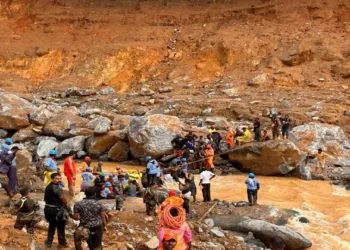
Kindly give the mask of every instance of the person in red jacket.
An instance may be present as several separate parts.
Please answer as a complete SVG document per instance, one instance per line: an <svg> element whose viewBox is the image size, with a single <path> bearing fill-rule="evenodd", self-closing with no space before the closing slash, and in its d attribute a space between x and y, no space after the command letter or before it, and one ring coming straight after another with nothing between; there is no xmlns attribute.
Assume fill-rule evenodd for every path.
<svg viewBox="0 0 350 250"><path fill-rule="evenodd" d="M76 176L76 165L74 161L75 156L75 152L71 151L68 156L64 161L64 173L67 178L68 184L69 192L72 197L74 197L74 191Z"/></svg>

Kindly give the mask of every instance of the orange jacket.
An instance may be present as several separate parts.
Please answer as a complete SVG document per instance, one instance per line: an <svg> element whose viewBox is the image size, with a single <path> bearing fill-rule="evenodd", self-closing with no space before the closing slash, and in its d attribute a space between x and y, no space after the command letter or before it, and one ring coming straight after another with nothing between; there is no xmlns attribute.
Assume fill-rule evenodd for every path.
<svg viewBox="0 0 350 250"><path fill-rule="evenodd" d="M233 147L234 145L234 141L235 131L234 133L233 129L230 128L227 133L226 138L226 142L229 146Z"/></svg>

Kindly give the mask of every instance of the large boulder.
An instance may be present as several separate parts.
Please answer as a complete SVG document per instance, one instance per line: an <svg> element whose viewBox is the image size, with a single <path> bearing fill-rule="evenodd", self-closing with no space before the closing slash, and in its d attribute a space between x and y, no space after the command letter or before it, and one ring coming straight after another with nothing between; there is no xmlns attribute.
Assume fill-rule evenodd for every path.
<svg viewBox="0 0 350 250"><path fill-rule="evenodd" d="M293 66L298 65L306 61L307 61L311 60L313 56L310 47L306 44L301 44L296 43L292 44L288 44L283 47L282 47L277 51L277 55L282 62L286 65L289 66Z"/></svg>
<svg viewBox="0 0 350 250"><path fill-rule="evenodd" d="M300 157L300 153L298 149L294 143L290 141L270 141L255 143L250 143L245 145L239 146L230 151L229 156L229 160L237 165L241 170L249 172L253 172L260 175L282 175L286 174L295 168L298 164Z"/></svg>
<svg viewBox="0 0 350 250"><path fill-rule="evenodd" d="M0 92L0 128L7 129L19 129L24 128L30 125L28 117L29 112L30 113L37 108L26 100L21 98L16 95L5 92Z"/></svg>
<svg viewBox="0 0 350 250"><path fill-rule="evenodd" d="M44 126L48 120L54 117L55 115L55 114L47 109L46 105L43 105L38 108L38 109L34 111L29 114L29 121L33 124L40 126Z"/></svg>
<svg viewBox="0 0 350 250"><path fill-rule="evenodd" d="M33 126L31 125L26 128L18 130L13 136L12 138L14 142L25 142L34 140L34 139L40 135L33 131Z"/></svg>
<svg viewBox="0 0 350 250"><path fill-rule="evenodd" d="M17 170L25 169L29 168L32 164L32 154L27 150L19 150L16 155L15 162L16 160L16 166Z"/></svg>
<svg viewBox="0 0 350 250"><path fill-rule="evenodd" d="M160 157L166 154L171 154L173 149L171 142L174 137L182 132L181 122L178 117L156 114L148 116L141 117L137 117L132 120L129 126L129 141L130 145L131 153L135 158L143 158L148 155L155 157Z"/></svg>
<svg viewBox="0 0 350 250"><path fill-rule="evenodd" d="M87 151L91 157L98 157L109 150L109 149L119 141L119 131L111 131L107 133L108 134L97 136L99 135L94 135L89 138L88 139L85 144Z"/></svg>
<svg viewBox="0 0 350 250"><path fill-rule="evenodd" d="M319 148L320 148L332 157L327 158L327 162L335 165L346 166L350 167L350 142L349 138L347 138L342 129L338 126L316 123L308 123L310 124L301 125L293 128L290 134L290 140L294 142L299 149L306 154L310 152L315 154Z"/></svg>
<svg viewBox="0 0 350 250"><path fill-rule="evenodd" d="M255 238L257 238L264 242L267 246L272 237L277 236L281 237L285 241L286 249L295 250L308 248L312 246L312 243L306 238L302 235L285 226L278 226L261 220L251 219L247 217L235 216L221 216L219 217L215 216L211 217L214 221L215 226L227 230L243 233L247 233L252 232Z"/></svg>
<svg viewBox="0 0 350 250"><path fill-rule="evenodd" d="M123 129L127 127L130 123L133 118L132 116L126 115L116 115L116 116L113 121L112 126L116 129Z"/></svg>
<svg viewBox="0 0 350 250"><path fill-rule="evenodd" d="M48 139L49 140L44 140L40 141L40 142L37 147L36 152L36 157L39 158L46 157L51 149L55 149L58 144L59 144L58 142L54 140Z"/></svg>
<svg viewBox="0 0 350 250"><path fill-rule="evenodd" d="M111 120L105 117L101 116L98 116L88 122L89 123L85 126L89 129L93 130L96 135L106 134L110 130L111 124L112 123Z"/></svg>
<svg viewBox="0 0 350 250"><path fill-rule="evenodd" d="M79 116L68 111L64 111L59 113L49 120L46 124L43 130L43 132L47 135L56 136L57 138L64 139L71 137L72 137L72 133L70 133L71 130L75 130L80 128L84 128L88 122L88 120Z"/></svg>
<svg viewBox="0 0 350 250"><path fill-rule="evenodd" d="M108 158L111 160L115 161L120 162L128 160L129 150L130 152L130 146L128 142L120 141L119 141L109 150L108 154Z"/></svg>
<svg viewBox="0 0 350 250"><path fill-rule="evenodd" d="M56 146L57 156L58 157L69 154L70 151L78 152L79 151L83 151L86 138L85 136L75 136L77 137L70 138L65 140Z"/></svg>

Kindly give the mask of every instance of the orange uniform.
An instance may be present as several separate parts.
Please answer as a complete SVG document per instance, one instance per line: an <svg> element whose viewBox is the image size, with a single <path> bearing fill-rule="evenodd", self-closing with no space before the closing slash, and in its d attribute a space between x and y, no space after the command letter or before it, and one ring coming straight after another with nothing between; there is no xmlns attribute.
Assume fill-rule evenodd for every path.
<svg viewBox="0 0 350 250"><path fill-rule="evenodd" d="M229 128L226 136L226 141L227 145L230 145L228 146L233 147L235 145L234 140L235 133L233 129L231 128Z"/></svg>
<svg viewBox="0 0 350 250"><path fill-rule="evenodd" d="M206 161L207 167L211 168L209 169L214 169L215 167L213 162L214 160L214 151L210 145L210 148L206 148L205 151L206 157Z"/></svg>
<svg viewBox="0 0 350 250"><path fill-rule="evenodd" d="M66 175L68 182L69 183L74 185L75 183L73 179L73 177L76 177L76 165L74 161L71 157L67 157L64 161L64 174Z"/></svg>

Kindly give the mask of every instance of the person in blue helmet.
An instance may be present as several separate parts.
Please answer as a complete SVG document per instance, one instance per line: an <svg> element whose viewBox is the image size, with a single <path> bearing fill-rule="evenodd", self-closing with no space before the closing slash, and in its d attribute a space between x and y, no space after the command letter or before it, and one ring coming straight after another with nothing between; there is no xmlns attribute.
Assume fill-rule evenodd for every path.
<svg viewBox="0 0 350 250"><path fill-rule="evenodd" d="M260 185L258 180L256 179L254 174L253 173L249 173L248 177L249 177L245 182L245 183L247 186L247 192L249 204L250 206L257 205L258 193L259 188L260 190Z"/></svg>
<svg viewBox="0 0 350 250"><path fill-rule="evenodd" d="M186 158L182 158L181 160L182 166L180 175L182 178L186 178L187 177L188 167L187 159Z"/></svg>
<svg viewBox="0 0 350 250"><path fill-rule="evenodd" d="M46 159L44 163L45 173L44 172L45 176L44 183L48 185L51 181L51 175L54 173L58 173L58 168L57 163L55 159L55 158L57 154L56 150L53 150L53 149L49 151L49 157L47 158Z"/></svg>
<svg viewBox="0 0 350 250"><path fill-rule="evenodd" d="M158 162L154 159L153 159L149 156L147 156L146 159L147 166L146 169L148 180L148 187L151 183L156 182L158 171L159 173L159 167Z"/></svg>
<svg viewBox="0 0 350 250"><path fill-rule="evenodd" d="M6 138L5 141L5 143L1 145L1 151L5 152L9 152L11 148L11 147L9 146L13 144L13 140L10 138Z"/></svg>

